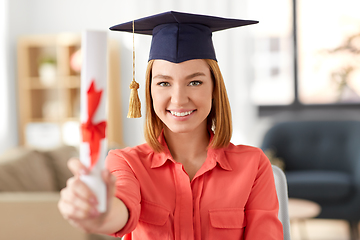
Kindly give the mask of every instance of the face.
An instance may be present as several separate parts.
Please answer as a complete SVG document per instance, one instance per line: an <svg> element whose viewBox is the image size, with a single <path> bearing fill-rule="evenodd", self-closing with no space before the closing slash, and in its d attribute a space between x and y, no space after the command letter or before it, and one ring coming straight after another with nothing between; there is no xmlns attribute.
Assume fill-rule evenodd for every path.
<svg viewBox="0 0 360 240"><path fill-rule="evenodd" d="M165 126L165 131L169 130L175 133L186 133L193 132L197 130L206 130L207 124L207 117L211 111L212 103L213 84L210 69L207 63L201 59L195 59L176 64L165 60L155 60L152 69L151 92L153 103L153 107L155 112Z"/></svg>

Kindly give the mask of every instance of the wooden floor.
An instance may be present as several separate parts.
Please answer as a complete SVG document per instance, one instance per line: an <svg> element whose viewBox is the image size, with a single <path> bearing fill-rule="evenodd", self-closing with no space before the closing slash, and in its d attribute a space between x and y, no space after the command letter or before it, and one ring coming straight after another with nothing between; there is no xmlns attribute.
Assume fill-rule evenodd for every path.
<svg viewBox="0 0 360 240"><path fill-rule="evenodd" d="M291 221L291 240L350 240L349 227L346 221L338 220L329 220L315 219L306 220L301 222L297 221Z"/></svg>

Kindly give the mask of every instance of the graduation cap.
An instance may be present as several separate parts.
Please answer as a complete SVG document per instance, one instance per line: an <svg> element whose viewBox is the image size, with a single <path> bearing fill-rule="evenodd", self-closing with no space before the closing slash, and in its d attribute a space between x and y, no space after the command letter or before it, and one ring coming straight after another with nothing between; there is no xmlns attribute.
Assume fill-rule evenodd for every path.
<svg viewBox="0 0 360 240"><path fill-rule="evenodd" d="M156 59L166 60L171 62L178 63L193 59L210 59L217 60L212 40L212 32L258 23L258 21L225 18L203 15L170 11L124 23L111 27L110 30L119 31L149 35L152 35L152 42L149 56L149 60ZM138 85L133 78L131 86L138 88Z"/></svg>
<svg viewBox="0 0 360 240"><path fill-rule="evenodd" d="M134 32L139 34L152 35L152 39L149 60L156 59L161 59L177 63L193 59L211 59L216 60L216 57L212 41L212 32L258 23L258 21L225 18L210 16L170 11L113 26L109 30L129 32L133 32L133 24L134 26Z"/></svg>

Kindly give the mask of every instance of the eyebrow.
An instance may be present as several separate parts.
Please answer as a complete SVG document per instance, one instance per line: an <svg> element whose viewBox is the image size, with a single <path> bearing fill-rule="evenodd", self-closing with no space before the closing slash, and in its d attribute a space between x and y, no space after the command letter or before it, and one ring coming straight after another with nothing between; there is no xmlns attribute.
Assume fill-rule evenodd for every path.
<svg viewBox="0 0 360 240"><path fill-rule="evenodd" d="M153 79L158 78L167 80L165 79L171 79L173 78L167 75L157 74L159 75L154 76Z"/></svg>
<svg viewBox="0 0 360 240"><path fill-rule="evenodd" d="M194 73L186 77L186 79L190 79L200 76L206 76L205 73L201 72L197 72L195 73Z"/></svg>
<svg viewBox="0 0 360 240"><path fill-rule="evenodd" d="M196 72L194 73L189 75L184 78L188 80L189 79L190 79L200 76L206 76L205 73L201 72ZM157 74L159 75L154 76L153 79L157 78L166 80L168 79L172 79L172 77L167 75Z"/></svg>

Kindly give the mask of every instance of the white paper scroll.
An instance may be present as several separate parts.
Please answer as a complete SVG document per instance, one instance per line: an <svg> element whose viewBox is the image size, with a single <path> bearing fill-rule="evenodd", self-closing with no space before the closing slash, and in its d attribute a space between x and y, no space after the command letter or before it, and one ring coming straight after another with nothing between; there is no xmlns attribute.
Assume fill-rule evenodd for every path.
<svg viewBox="0 0 360 240"><path fill-rule="evenodd" d="M80 116L80 120L82 125L89 121L88 108L88 98L87 93L91 84L93 83L97 92L101 92L101 97L97 108L91 120L92 124L96 125L101 122L106 122L107 116L106 118L107 80L107 33L102 31L85 31L82 35L82 59L81 82L81 92L80 99L81 103ZM104 162L106 155L107 144L106 143L106 138L101 139L99 142L99 154L96 162L91 168L90 144L86 140L84 143L84 137L81 133L82 138L80 145L80 160L83 164L91 169L90 174L81 176L80 179L87 184L97 197L98 203L98 212L106 212L106 187L101 175L101 173L104 168Z"/></svg>

